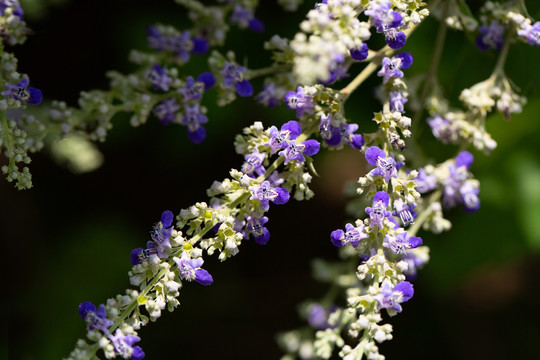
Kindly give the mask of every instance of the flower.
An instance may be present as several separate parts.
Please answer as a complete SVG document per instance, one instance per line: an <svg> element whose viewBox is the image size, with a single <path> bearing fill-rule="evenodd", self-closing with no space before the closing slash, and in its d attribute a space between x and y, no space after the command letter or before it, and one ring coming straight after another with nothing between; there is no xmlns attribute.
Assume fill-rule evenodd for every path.
<svg viewBox="0 0 540 360"><path fill-rule="evenodd" d="M407 250L415 248L422 245L422 238L413 236L407 238L407 232L403 232L395 236L387 234L384 238L383 246L390 249L393 253L398 254L402 254Z"/></svg>
<svg viewBox="0 0 540 360"><path fill-rule="evenodd" d="M493 19L489 26L479 26L480 34L476 39L476 44L482 51L486 51L490 49L496 49L500 51L504 42L504 27L495 21Z"/></svg>
<svg viewBox="0 0 540 360"><path fill-rule="evenodd" d="M425 193L435 189L438 187L437 180L436 176L432 174L427 174L423 168L418 168L418 176L413 180L416 185L415 189L421 193Z"/></svg>
<svg viewBox="0 0 540 360"><path fill-rule="evenodd" d="M304 155L309 156L315 155L319 151L320 147L320 143L316 140L311 139L307 140L300 144L294 140L289 142L289 146L284 149L277 154L285 158L284 164L286 165L292 160L296 160L304 163L305 159Z"/></svg>
<svg viewBox="0 0 540 360"><path fill-rule="evenodd" d="M215 83L215 79L214 75L210 72L205 72L198 76L196 81L189 75L186 80L186 85L184 88L178 89L178 93L180 93L183 97L184 102L195 100L200 100L204 92L212 87Z"/></svg>
<svg viewBox="0 0 540 360"><path fill-rule="evenodd" d="M168 91L170 86L168 85L172 83L172 79L166 75L166 67L162 67L156 63L147 71L145 76L148 81L154 86L154 90L160 89L164 91Z"/></svg>
<svg viewBox="0 0 540 360"><path fill-rule="evenodd" d="M397 165L395 161L392 157L386 157L386 153L382 150L376 146L372 146L365 151L365 157L369 165L377 167L370 171L368 175L375 176L381 175L385 181L389 182L390 178L397 178Z"/></svg>
<svg viewBox="0 0 540 360"><path fill-rule="evenodd" d="M115 352L121 356L125 359L130 359L137 360L144 359L145 355L144 351L138 346L133 346L133 344L140 341L140 337L133 335L124 335L120 329L117 329L114 336L109 334L109 338L113 344Z"/></svg>
<svg viewBox="0 0 540 360"><path fill-rule="evenodd" d="M252 30L256 32L264 32L264 26L262 22L258 19L254 17L251 11L245 8L238 4L236 4L231 15L230 20L231 23L236 24L243 28L249 27Z"/></svg>
<svg viewBox="0 0 540 360"><path fill-rule="evenodd" d="M449 175L443 182L443 205L447 207L452 207L459 203L464 203L466 210L472 213L480 208L480 201L478 197L479 191L478 181L469 179L468 170L472 164L474 158L472 154L467 151L463 151L458 154L453 164L448 165Z"/></svg>
<svg viewBox="0 0 540 360"><path fill-rule="evenodd" d="M244 97L250 97L253 93L253 88L250 82L246 79L244 77L245 68L228 62L226 62L224 68L220 72L220 74L224 75L224 86L227 88L231 88L234 84L236 92L241 96Z"/></svg>
<svg viewBox="0 0 540 360"><path fill-rule="evenodd" d="M205 270L200 267L204 262L202 258L191 259L189 255L184 250L180 258L174 256L173 259L177 265L180 271L179 276L180 278L185 280L190 281L194 280L202 285L207 286L213 283L213 279L211 275Z"/></svg>
<svg viewBox="0 0 540 360"><path fill-rule="evenodd" d="M273 82L264 85L262 90L256 97L257 102L270 108L280 104L281 100L277 95L278 90L276 86Z"/></svg>
<svg viewBox="0 0 540 360"><path fill-rule="evenodd" d="M396 199L393 203L395 210L392 214L399 217L403 225L406 226L414 223L414 218L416 217L416 213L412 209L416 208L416 204L409 204L401 199Z"/></svg>
<svg viewBox="0 0 540 360"><path fill-rule="evenodd" d="M160 221L155 225L153 230L151 234L152 239L155 241L156 245L157 253L160 258L166 258L169 256L164 252L165 248L171 248L170 239L173 230L172 223L174 216L172 212L167 210L162 213Z"/></svg>
<svg viewBox="0 0 540 360"><path fill-rule="evenodd" d="M383 77L383 83L387 83L390 78L402 78L404 74L400 69L406 69L410 67L413 62L413 58L411 54L407 52L404 52L397 54L391 58L385 57L382 62L382 69L376 75Z"/></svg>
<svg viewBox="0 0 540 360"><path fill-rule="evenodd" d="M16 100L24 102L28 104L35 105L41 103L43 97L41 90L32 87L28 87L29 83L29 78L22 78L17 84L13 85L9 83L5 83L6 90L0 94L6 98L10 97Z"/></svg>
<svg viewBox="0 0 540 360"><path fill-rule="evenodd" d="M272 154L278 151L278 150L287 148L289 145L289 140L294 140L302 133L300 124L296 121L292 120L282 125L281 129L279 131L274 125L268 130L270 138L270 140L264 144L271 147L270 153Z"/></svg>
<svg viewBox="0 0 540 360"><path fill-rule="evenodd" d="M306 111L306 113L313 114L315 104L314 104L312 96L305 94L303 87L299 86L296 91L290 91L285 94L285 103L286 107L292 110L296 110L296 115L299 119Z"/></svg>
<svg viewBox="0 0 540 360"><path fill-rule="evenodd" d="M529 43L531 45L533 45L540 46L540 22L536 22L532 25L526 22L522 22L520 29L517 32L518 35L525 38Z"/></svg>
<svg viewBox="0 0 540 360"><path fill-rule="evenodd" d="M404 105L409 100L405 97L404 97L401 91L392 91L390 92L389 93L389 101L390 111L394 112L396 111L402 113L404 112Z"/></svg>
<svg viewBox="0 0 540 360"><path fill-rule="evenodd" d="M354 49L350 49L350 54L352 59L357 61L361 61L365 60L368 56L369 55L369 51L368 47L366 43L362 43L361 47L359 48Z"/></svg>
<svg viewBox="0 0 540 360"><path fill-rule="evenodd" d="M248 187L252 191L252 195L249 200L259 200L264 210L269 210L269 200L277 204L284 204L289 200L290 196L287 190L283 188L277 187L273 187L269 182L265 180L259 185Z"/></svg>
<svg viewBox="0 0 540 360"><path fill-rule="evenodd" d="M249 215L245 214L246 222L245 233L246 237L253 234L254 239L257 244L265 245L268 241L270 237L270 234L268 230L264 225L268 222L268 218L264 216L259 218L254 215Z"/></svg>
<svg viewBox="0 0 540 360"><path fill-rule="evenodd" d="M392 309L398 312L402 311L401 303L408 301L413 296L414 292L413 285L406 281L402 281L393 287L387 282L384 283L380 293L374 297L378 304L379 309L384 308L388 309Z"/></svg>
<svg viewBox="0 0 540 360"><path fill-rule="evenodd" d="M18 0L0 0L0 16L4 16L5 12L5 10L9 7L13 8L12 13L13 15L18 17L21 19L23 18L23 14L24 14L23 10L20 5Z"/></svg>
<svg viewBox="0 0 540 360"><path fill-rule="evenodd" d="M365 209L366 213L370 216L370 225L373 226L373 224L377 225L379 229L383 229L383 220L391 215L391 213L385 209L389 206L389 196L385 191L380 191L375 194L373 201L372 207L368 207Z"/></svg>
<svg viewBox="0 0 540 360"><path fill-rule="evenodd" d="M79 305L78 311L80 315L88 324L88 329L92 331L92 330L96 329L101 331L106 334L109 333L108 329L114 322L108 319L107 320L105 307L102 303L97 309L91 302L85 301Z"/></svg>
<svg viewBox="0 0 540 360"><path fill-rule="evenodd" d="M163 101L154 107L153 111L152 111L155 116L160 120L161 124L166 125L175 121L176 117L176 113L180 108L175 99L171 98L172 99L167 99Z"/></svg>
<svg viewBox="0 0 540 360"><path fill-rule="evenodd" d="M370 1L368 8L364 14L370 17L378 33L384 33L385 39L390 48L395 49L400 49L405 45L406 39L405 33L395 30L404 25L401 14L395 11L391 10L392 3L389 1L378 2L374 1Z"/></svg>
<svg viewBox="0 0 540 360"><path fill-rule="evenodd" d="M264 167L262 164L267 155L259 152L258 148L254 148L252 153L245 156L245 161L242 167L242 172L246 174L250 174L254 172L260 176L264 175L265 171Z"/></svg>
<svg viewBox="0 0 540 360"><path fill-rule="evenodd" d="M345 225L346 232L340 229L333 231L330 236L332 244L337 247L341 247L350 244L355 248L357 248L361 240L370 236L364 232L364 226L362 223L359 227L355 227L349 223Z"/></svg>
<svg viewBox="0 0 540 360"><path fill-rule="evenodd" d="M185 106L186 113L181 119L180 123L187 126L187 130L188 138L191 142L198 144L204 140L206 136L206 132L205 128L200 125L208 121L207 117L200 112L200 106L199 102L194 104Z"/></svg>
<svg viewBox="0 0 540 360"><path fill-rule="evenodd" d="M157 255L159 258L158 250L155 245L153 241L147 241L147 249L139 248L133 249L130 255L130 260L132 265L136 265L140 264L144 261L149 259L153 255ZM165 258L169 256L161 252L161 258Z"/></svg>

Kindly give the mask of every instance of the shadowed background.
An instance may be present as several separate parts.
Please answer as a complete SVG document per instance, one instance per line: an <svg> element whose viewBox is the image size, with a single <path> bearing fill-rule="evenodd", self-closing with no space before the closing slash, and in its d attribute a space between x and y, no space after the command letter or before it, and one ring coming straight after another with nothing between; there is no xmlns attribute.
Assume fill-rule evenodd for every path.
<svg viewBox="0 0 540 360"><path fill-rule="evenodd" d="M208 110L207 140L199 145L189 143L183 126L162 126L153 118L141 127L131 128L128 115L118 115L106 142L97 146L106 158L101 169L77 176L52 161L46 151L32 156L33 189L19 192L3 179L0 184L3 207L1 237L7 249L8 283L4 288L8 309L9 358L25 360L65 358L86 329L77 312L78 303L88 300L98 305L128 287L129 251L146 243L152 226L166 209L175 212L207 197L205 191L213 181L227 177L229 170L242 164L232 144L235 135L254 121L278 125L294 118L294 112L282 108L266 110L251 99L241 99L223 109L212 106L213 91L203 100ZM540 102L540 49L517 43L512 47L505 71L529 99L522 114L514 115L510 122L495 114L486 125L499 145L489 157L477 152L471 170L481 182L481 210L467 215L461 207L446 213L455 226L443 235L420 234L431 250L431 259L415 283L415 297L404 305L404 312L391 320L395 339L380 346L387 359L510 359L535 357L539 335L538 321L540 226L540 146L538 142ZM164 312L159 321L140 330L140 344L149 359L277 359L281 353L273 339L276 332L303 326L295 306L306 299L316 299L325 294L326 286L310 279L311 258L337 259L337 254L328 234L351 220L345 213L344 185L367 171L361 152L349 150L340 152L323 151L314 158L320 176L312 180L316 196L313 200L271 207L268 226L272 236L266 247L245 240L237 256L221 264L215 256L207 258L205 266L215 279L210 287L186 283L179 298L181 305L174 313ZM188 29L189 23L182 8L171 1L114 0L28 1L27 20L34 32L25 45L12 49L20 59L19 70L30 77L32 85L42 90L46 100L57 99L74 106L80 90L107 89L105 71L113 69L126 73L135 68L125 60L131 48L146 50L145 28L158 22ZM454 105L461 90L489 77L498 54L481 52L461 33L449 31L438 75ZM261 44L275 33L292 38L311 3L295 14L282 13L272 0L255 13L267 26L263 35L233 28L226 46L237 50L237 59L247 58L249 68L267 66L271 61ZM438 22L429 19L415 32L403 50L412 52L416 62L405 74L406 78L426 71L430 62ZM372 113L381 109L371 90L381 82L374 76L347 101L347 116L360 125L361 132L373 131ZM424 121L419 141L427 157L436 162L455 155L458 148L437 143ZM192 76L206 70L204 58L199 57L180 71ZM539 4L528 1L532 18L540 19ZM350 68L352 77L361 70L362 64ZM263 85L254 81L256 92ZM368 42L373 49L378 40Z"/></svg>

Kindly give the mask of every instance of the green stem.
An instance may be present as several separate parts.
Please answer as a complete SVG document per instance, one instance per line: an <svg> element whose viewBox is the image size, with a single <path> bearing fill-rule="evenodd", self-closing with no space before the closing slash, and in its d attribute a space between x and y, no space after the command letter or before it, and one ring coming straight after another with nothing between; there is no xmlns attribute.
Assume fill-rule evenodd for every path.
<svg viewBox="0 0 540 360"><path fill-rule="evenodd" d="M292 65L288 64L284 65L272 66L268 67L254 70L248 70L245 76L245 78L249 80L254 78L276 73L281 72L287 72L291 70L292 69Z"/></svg>
<svg viewBox="0 0 540 360"><path fill-rule="evenodd" d="M513 31L508 31L508 33L504 43L503 48L500 53L497 62L493 71L491 77L492 78L504 77L504 66L508 55L512 37L513 37Z"/></svg>

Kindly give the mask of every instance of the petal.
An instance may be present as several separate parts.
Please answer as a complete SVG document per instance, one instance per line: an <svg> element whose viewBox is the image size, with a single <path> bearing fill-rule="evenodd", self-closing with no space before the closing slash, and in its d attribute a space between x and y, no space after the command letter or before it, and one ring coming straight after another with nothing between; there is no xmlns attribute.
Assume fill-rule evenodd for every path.
<svg viewBox="0 0 540 360"><path fill-rule="evenodd" d="M362 61L366 59L368 57L369 51L367 44L363 43L361 47L358 49L350 49L350 52L351 58L357 61Z"/></svg>
<svg viewBox="0 0 540 360"><path fill-rule="evenodd" d="M421 245L422 245L423 242L421 238L419 237L413 237L415 236L408 238L408 243L410 247L411 248L415 248Z"/></svg>
<svg viewBox="0 0 540 360"><path fill-rule="evenodd" d="M143 248L136 248L131 251L130 258L132 265L137 265L142 263L141 259L139 257L140 252L144 251L143 250Z"/></svg>
<svg viewBox="0 0 540 360"><path fill-rule="evenodd" d="M85 301L79 305L78 311L81 317L84 319L86 318L86 314L89 312L94 312L96 311L96 307L91 302L87 301Z"/></svg>
<svg viewBox="0 0 540 360"><path fill-rule="evenodd" d="M253 95L253 88L251 84L248 80L245 79L239 82L236 82L235 87L236 92L241 96L244 97L248 97L252 95Z"/></svg>
<svg viewBox="0 0 540 360"><path fill-rule="evenodd" d="M401 32L399 32L394 36L396 37L385 37L385 39L389 47L393 49L398 50L402 48L405 45L406 41L406 37L405 33ZM405 69L406 67L401 66Z"/></svg>
<svg viewBox="0 0 540 360"><path fill-rule="evenodd" d="M296 121L292 120L283 125L281 128L281 131L286 131L286 130L290 131L290 134L289 139L292 140L296 139L301 133L302 132L300 124Z"/></svg>
<svg viewBox="0 0 540 360"><path fill-rule="evenodd" d="M161 218L160 220L163 226L164 227L166 228L171 226L174 218L172 211L167 210L162 213Z"/></svg>
<svg viewBox="0 0 540 360"><path fill-rule="evenodd" d="M384 201L383 202L387 207L389 204L389 196L386 192L382 191L380 191L376 193L373 199L373 203L380 201Z"/></svg>
<svg viewBox="0 0 540 360"><path fill-rule="evenodd" d="M206 135L206 131L204 127L202 126L201 125L198 129L192 132L188 130L187 134L190 141L196 144L200 143L205 139Z"/></svg>
<svg viewBox="0 0 540 360"><path fill-rule="evenodd" d="M265 226L263 229L263 234L260 236L256 236L254 235L255 242L258 244L262 245L266 245L270 237L270 234L267 228Z"/></svg>
<svg viewBox="0 0 540 360"><path fill-rule="evenodd" d="M363 136L360 134L356 134L352 136L352 141L348 144L352 147L357 150L361 150L362 147L365 143Z"/></svg>
<svg viewBox="0 0 540 360"><path fill-rule="evenodd" d="M278 193L278 196L272 201L276 204L282 204L287 203L290 197L289 193L286 189L278 187L277 186L274 190Z"/></svg>
<svg viewBox="0 0 540 360"><path fill-rule="evenodd" d="M193 46L192 53L197 55L201 55L206 53L209 49L209 44L207 40L203 38L192 38L191 41L193 42Z"/></svg>
<svg viewBox="0 0 540 360"><path fill-rule="evenodd" d="M405 302L412 298L414 293L413 285L407 281L403 281L395 285L393 290L401 292L403 295L403 301L401 302Z"/></svg>
<svg viewBox="0 0 540 360"><path fill-rule="evenodd" d="M412 65L413 61L413 56L408 52L402 52L400 53L395 55L395 57L397 57L401 59L401 68L405 69L409 68Z"/></svg>
<svg viewBox="0 0 540 360"><path fill-rule="evenodd" d="M144 358L145 356L145 354L141 347L137 346L136 346L131 349L133 349L131 357L132 360L140 360Z"/></svg>
<svg viewBox="0 0 540 360"><path fill-rule="evenodd" d="M196 281L202 285L207 286L213 283L213 279L211 275L206 270L202 269L198 269L197 271L196 269L196 276L195 281Z"/></svg>
<svg viewBox="0 0 540 360"><path fill-rule="evenodd" d="M342 240L341 240L344 235L344 234L343 230L339 229L334 231L333 231L330 236L331 241L333 245L337 247L341 247L345 245L344 244Z"/></svg>
<svg viewBox="0 0 540 360"><path fill-rule="evenodd" d="M372 146L366 150L365 155L367 161L369 165L373 166L377 166L378 165L377 160L379 157L384 158L386 158L386 153L382 150L376 146Z"/></svg>
<svg viewBox="0 0 540 360"><path fill-rule="evenodd" d="M249 20L248 25L250 29L256 32L263 32L265 28L264 29L264 25L259 19L255 18L253 18Z"/></svg>
<svg viewBox="0 0 540 360"><path fill-rule="evenodd" d="M41 90L31 87L27 89L27 90L30 95L30 96L26 101L26 103L34 105L41 103L43 96Z"/></svg>
<svg viewBox="0 0 540 360"><path fill-rule="evenodd" d="M311 139L303 142L304 145L306 146L303 152L304 155L309 156L315 155L315 154L319 152L320 148L320 143L316 140Z"/></svg>
<svg viewBox="0 0 540 360"><path fill-rule="evenodd" d="M461 151L457 156L455 160L456 167L458 167L465 166L468 170L473 163L474 157L470 152L466 151Z"/></svg>
<svg viewBox="0 0 540 360"><path fill-rule="evenodd" d="M197 81L205 84L205 91L209 90L209 89L215 85L216 79L212 72L204 72L197 77Z"/></svg>

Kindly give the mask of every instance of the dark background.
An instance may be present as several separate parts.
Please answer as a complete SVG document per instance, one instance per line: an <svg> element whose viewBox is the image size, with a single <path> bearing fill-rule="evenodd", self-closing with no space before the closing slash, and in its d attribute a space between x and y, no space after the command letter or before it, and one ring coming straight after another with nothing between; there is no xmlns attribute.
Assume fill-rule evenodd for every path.
<svg viewBox="0 0 540 360"><path fill-rule="evenodd" d="M223 109L211 105L211 93L205 103L209 108L208 139L201 145L190 144L182 126L162 126L154 119L136 129L129 126L127 115L118 115L106 142L98 145L106 159L101 169L77 176L52 161L46 151L32 156L33 189L18 192L4 180L0 182L3 207L1 230L8 270L3 291L8 313L9 359L56 359L68 356L77 339L85 335L85 325L77 313L78 303L88 300L98 304L128 287L129 252L149 240L149 231L164 209L176 212L206 198L206 190L214 180L223 180L232 167L239 167L243 159L234 153L233 136L254 121L277 125L294 118L294 113L282 108L267 110L250 99L241 99ZM499 146L489 157L476 152L472 171L481 182L481 210L469 215L459 208L445 214L453 223L453 230L439 236L421 232L425 244L431 247L431 260L415 283L415 297L404 306L404 312L391 320L395 339L380 346L387 359L510 359L535 357L540 333L538 322L540 223L540 146L538 141L540 102L540 50L523 44L513 45L505 70L530 100L522 114L513 115L510 123L497 114L488 119L488 128ZM223 263L210 256L204 265L215 278L210 288L187 283L180 294L181 307L139 331L147 359L277 359L281 353L274 341L276 332L303 326L295 306L306 299L316 299L325 294L326 286L310 279L311 258L337 259L337 252L329 241L329 233L350 220L344 212L347 202L342 190L344 183L358 178L365 170L362 153L350 151L320 153L314 162L321 176L312 182L316 195L313 200L272 207L269 214L271 239L265 247L246 240L237 256ZM181 29L190 27L183 9L172 1L80 0L59 2L35 2L25 8L28 23L34 32L25 45L12 49L20 59L19 71L29 74L33 85L43 90L46 100L60 99L74 106L80 90L107 89L104 71L115 69L127 73L135 68L125 60L131 48L147 50L144 29L157 22L170 23ZM489 77L497 54L480 52L462 33L449 31L438 76L454 105L461 90ZM282 13L273 1L266 1L257 14L268 28L262 35L234 28L225 47L237 49L237 59L247 58L252 69L271 63L261 44L275 33L292 38L311 3L295 14ZM365 132L373 130L372 113L381 110L371 91L381 80L373 76L347 103L347 114ZM404 49L414 54L416 63L405 73L407 77L427 71L438 24L431 18L416 31ZM433 163L455 155L456 148L438 143L423 123L419 142ZM206 68L203 60L187 65L186 74L198 74ZM539 19L538 5L528 0L532 17ZM349 71L353 77L361 68L360 64Z"/></svg>

